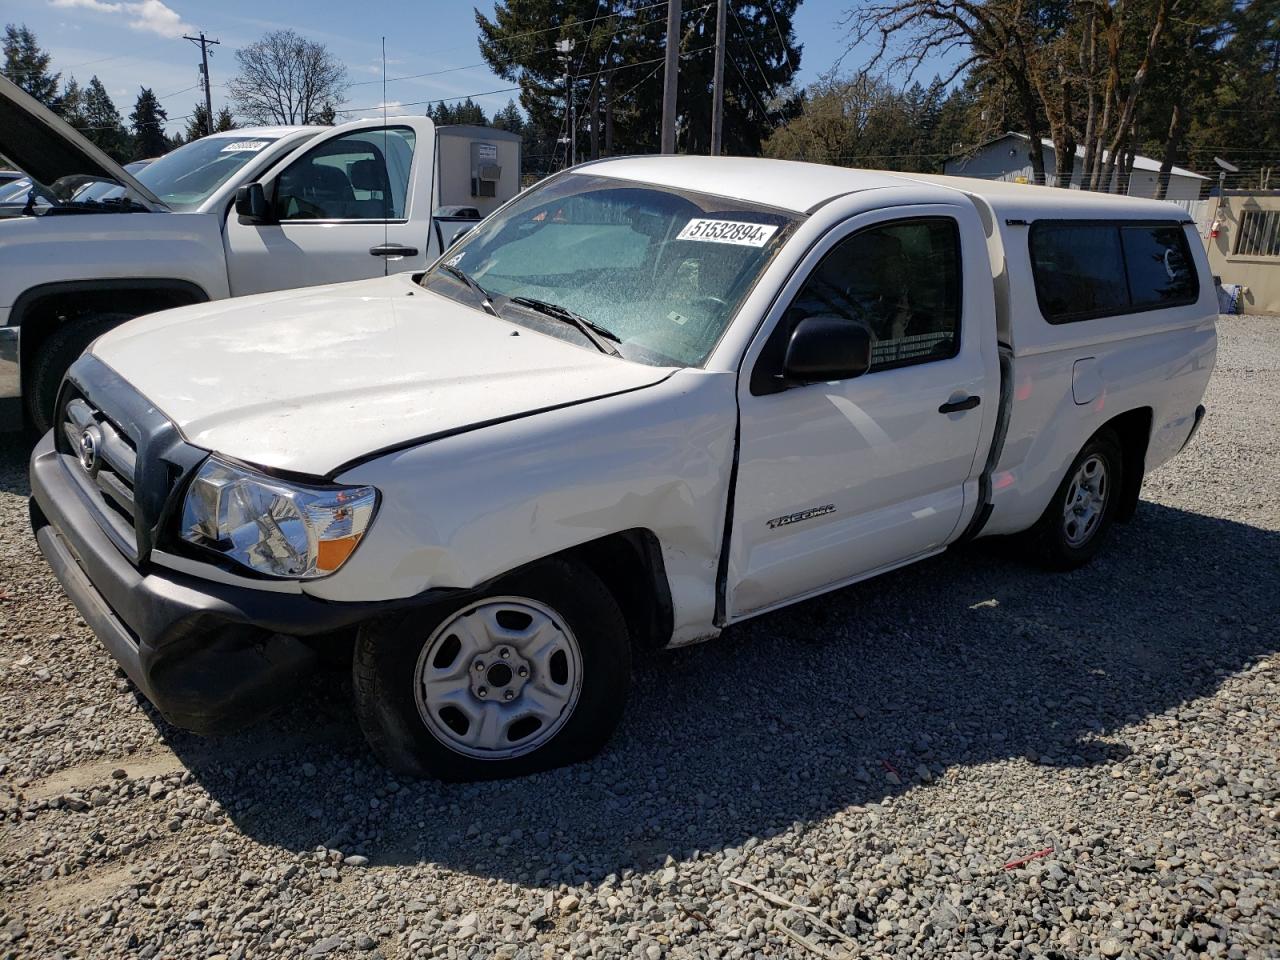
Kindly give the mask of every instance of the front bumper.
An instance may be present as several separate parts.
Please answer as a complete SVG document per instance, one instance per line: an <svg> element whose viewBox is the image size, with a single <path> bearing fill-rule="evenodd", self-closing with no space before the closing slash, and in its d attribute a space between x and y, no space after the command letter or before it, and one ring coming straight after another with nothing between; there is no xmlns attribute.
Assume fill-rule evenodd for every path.
<svg viewBox="0 0 1280 960"><path fill-rule="evenodd" d="M317 637L345 629L402 603L333 603L301 594L283 594L203 580L145 563L136 568L104 533L50 433L39 442L31 458L31 521L39 546L70 599L128 676L171 723L201 733L221 732L242 726L282 703L289 685L310 671L317 661L312 648L298 638Z"/></svg>
<svg viewBox="0 0 1280 960"><path fill-rule="evenodd" d="M0 325L0 432L20 430L23 426L21 398L20 343L20 327Z"/></svg>

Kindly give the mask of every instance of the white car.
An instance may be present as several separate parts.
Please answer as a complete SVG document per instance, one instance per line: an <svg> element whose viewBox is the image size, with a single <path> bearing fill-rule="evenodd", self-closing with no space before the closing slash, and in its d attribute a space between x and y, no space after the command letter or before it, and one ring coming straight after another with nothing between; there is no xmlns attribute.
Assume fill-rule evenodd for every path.
<svg viewBox="0 0 1280 960"><path fill-rule="evenodd" d="M19 429L26 421L43 432L52 423L54 397L68 365L101 333L133 317L171 307L228 297L423 269L465 228L515 194L519 185L519 136L478 127L436 127L427 117L394 117L355 121L334 127L296 126L242 128L201 138L136 169L123 168L8 80L0 76L0 151L30 175L7 204L0 199L0 408L0 431ZM433 207L466 201L477 217L436 219Z"/></svg>
<svg viewBox="0 0 1280 960"><path fill-rule="evenodd" d="M499 209L427 272L180 308L133 321L102 336L72 368L58 400L58 424L32 455L33 521L40 546L79 610L138 686L174 724L206 731L244 723L288 697L289 684L336 635L351 634L357 716L375 754L398 771L461 779L518 774L584 758L604 745L623 711L633 651L702 642L742 619L888 571L974 537L1028 531L1045 562L1066 569L1090 560L1114 523L1133 514L1144 474L1179 452L1196 428L1215 355L1215 294L1204 251L1182 209L1165 203L1044 188L737 158L652 157L593 162L552 178Z"/></svg>

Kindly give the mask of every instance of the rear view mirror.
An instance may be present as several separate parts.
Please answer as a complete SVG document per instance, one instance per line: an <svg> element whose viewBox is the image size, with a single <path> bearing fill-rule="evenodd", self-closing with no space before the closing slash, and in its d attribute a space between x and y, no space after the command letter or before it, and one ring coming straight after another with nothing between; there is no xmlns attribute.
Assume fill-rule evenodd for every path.
<svg viewBox="0 0 1280 960"><path fill-rule="evenodd" d="M238 188L235 200L235 209L241 223L246 224L259 224L271 222L270 212L268 206L263 185L257 181Z"/></svg>
<svg viewBox="0 0 1280 960"><path fill-rule="evenodd" d="M821 382L849 379L865 373L870 366L872 338L867 329L847 319L831 315L820 315L803 318L794 328L787 346L783 367L784 378L798 382Z"/></svg>

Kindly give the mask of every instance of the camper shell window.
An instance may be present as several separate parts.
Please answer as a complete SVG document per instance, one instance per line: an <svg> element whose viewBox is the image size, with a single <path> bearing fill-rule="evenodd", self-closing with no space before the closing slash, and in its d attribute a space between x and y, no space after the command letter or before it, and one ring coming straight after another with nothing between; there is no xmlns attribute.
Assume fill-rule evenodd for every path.
<svg viewBox="0 0 1280 960"><path fill-rule="evenodd" d="M1033 223L1029 238L1031 263L1039 306L1047 322L1058 324L1192 304L1199 299L1199 282L1184 229L1178 222L1054 221L1046 220Z"/></svg>

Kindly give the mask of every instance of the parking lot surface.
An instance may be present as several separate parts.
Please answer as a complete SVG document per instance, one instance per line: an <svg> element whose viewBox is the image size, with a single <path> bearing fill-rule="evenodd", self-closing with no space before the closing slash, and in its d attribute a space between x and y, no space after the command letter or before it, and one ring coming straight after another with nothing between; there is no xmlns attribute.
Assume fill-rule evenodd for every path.
<svg viewBox="0 0 1280 960"><path fill-rule="evenodd" d="M135 693L58 588L26 527L25 446L0 439L0 957L641 957L1280 957L1280 318L1223 317L1206 422L1188 451L1147 479L1139 513L1085 570L1052 576L1023 563L1014 543L981 543L743 625L708 645L641 661L624 724L606 752L590 763L518 781L459 786L397 781L370 759L352 719L348 678L334 671L283 695L280 714L239 735L205 740L167 726Z"/></svg>

